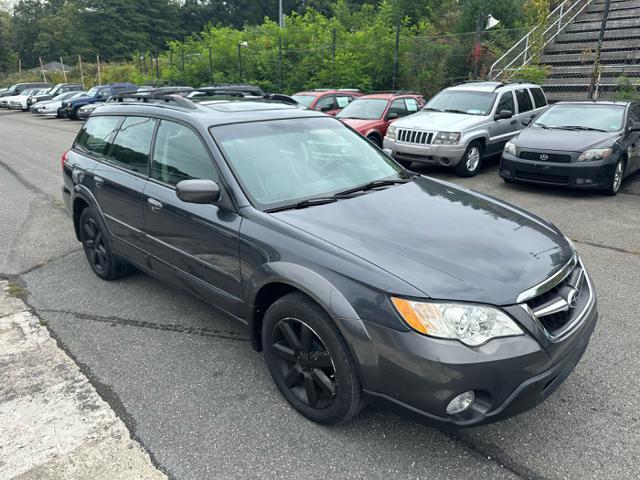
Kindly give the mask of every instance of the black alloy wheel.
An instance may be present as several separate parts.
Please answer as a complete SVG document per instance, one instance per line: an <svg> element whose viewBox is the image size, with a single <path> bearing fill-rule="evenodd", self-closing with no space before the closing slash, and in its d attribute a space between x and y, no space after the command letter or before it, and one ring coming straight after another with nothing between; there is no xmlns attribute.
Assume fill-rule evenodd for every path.
<svg viewBox="0 0 640 480"><path fill-rule="evenodd" d="M348 419L357 414L364 406L361 393L361 388L354 361L340 332L325 311L308 297L301 293L293 293L285 296L274 303L266 312L263 323L262 337L265 359L274 382L288 402L297 410L309 419L322 424L335 424Z"/></svg>
<svg viewBox="0 0 640 480"><path fill-rule="evenodd" d="M335 400L336 388L335 369L331 356L323 342L310 326L300 320L292 318L286 318L279 321L273 333L271 349L278 359L278 372L281 376L284 384L298 400L312 408L321 409L330 406Z"/></svg>
<svg viewBox="0 0 640 480"><path fill-rule="evenodd" d="M113 280L120 277L129 272L130 269L128 265L121 262L114 256L110 248L109 240L98 219L90 208L85 208L80 215L79 224L80 236L84 251L89 264L96 275L105 280Z"/></svg>

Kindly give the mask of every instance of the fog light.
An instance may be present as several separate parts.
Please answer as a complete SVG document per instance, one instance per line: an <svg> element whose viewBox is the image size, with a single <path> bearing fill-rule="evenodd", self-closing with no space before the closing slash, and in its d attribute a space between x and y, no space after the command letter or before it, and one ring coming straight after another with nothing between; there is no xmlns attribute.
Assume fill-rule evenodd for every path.
<svg viewBox="0 0 640 480"><path fill-rule="evenodd" d="M467 391L457 396L450 401L446 409L446 413L450 415L454 415L462 412L469 408L475 400L475 395L473 391Z"/></svg>
<svg viewBox="0 0 640 480"><path fill-rule="evenodd" d="M501 172L503 176L511 177L511 171L508 169L502 169Z"/></svg>

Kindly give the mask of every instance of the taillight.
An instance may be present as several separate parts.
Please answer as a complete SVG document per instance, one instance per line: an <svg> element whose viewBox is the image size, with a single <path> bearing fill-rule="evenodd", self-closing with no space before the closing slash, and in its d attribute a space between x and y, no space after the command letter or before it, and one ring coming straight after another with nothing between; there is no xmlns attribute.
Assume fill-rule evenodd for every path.
<svg viewBox="0 0 640 480"><path fill-rule="evenodd" d="M68 150L64 152L61 158L61 168L64 170L65 165L67 160L68 160L69 154L69 150Z"/></svg>

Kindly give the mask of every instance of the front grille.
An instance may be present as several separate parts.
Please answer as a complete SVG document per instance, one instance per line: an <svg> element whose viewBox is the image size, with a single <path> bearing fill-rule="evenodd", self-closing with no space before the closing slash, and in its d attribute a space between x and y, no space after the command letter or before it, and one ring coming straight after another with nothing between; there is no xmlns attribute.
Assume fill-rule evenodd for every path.
<svg viewBox="0 0 640 480"><path fill-rule="evenodd" d="M574 322L587 308L591 297L590 286L582 266L578 265L559 283L550 289L527 301L527 305L537 320L551 337L559 337L574 324Z"/></svg>
<svg viewBox="0 0 640 480"><path fill-rule="evenodd" d="M397 132L396 137L399 142L405 143L409 143L423 145L427 145L432 143L434 133L424 131L403 129L399 129Z"/></svg>
<svg viewBox="0 0 640 480"><path fill-rule="evenodd" d="M519 155L520 158L528 160L542 161L546 162L565 163L571 163L571 156L564 154L556 154L539 152L523 151Z"/></svg>
<svg viewBox="0 0 640 480"><path fill-rule="evenodd" d="M517 179L559 185L569 185L569 177L567 176L545 174L543 173L523 171L516 171L515 175Z"/></svg>

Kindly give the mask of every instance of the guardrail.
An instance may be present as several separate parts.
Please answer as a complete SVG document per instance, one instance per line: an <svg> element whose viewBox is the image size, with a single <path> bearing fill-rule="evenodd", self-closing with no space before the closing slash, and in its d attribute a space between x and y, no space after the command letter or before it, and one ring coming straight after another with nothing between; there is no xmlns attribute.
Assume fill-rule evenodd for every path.
<svg viewBox="0 0 640 480"><path fill-rule="evenodd" d="M548 15L544 25L536 26L517 42L495 62L493 63L489 72L489 78L496 79L502 78L507 79L511 78L514 74L529 63L537 54L542 52L547 45L570 23L581 13L582 13L593 0L564 0ZM542 45L532 45L532 41L533 35L541 28L545 28L541 35Z"/></svg>

